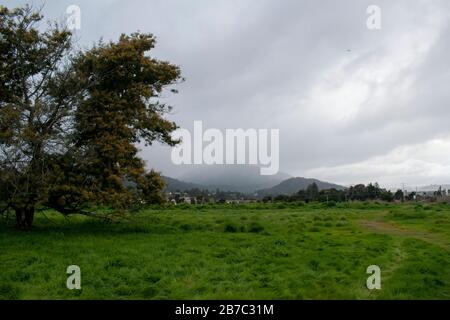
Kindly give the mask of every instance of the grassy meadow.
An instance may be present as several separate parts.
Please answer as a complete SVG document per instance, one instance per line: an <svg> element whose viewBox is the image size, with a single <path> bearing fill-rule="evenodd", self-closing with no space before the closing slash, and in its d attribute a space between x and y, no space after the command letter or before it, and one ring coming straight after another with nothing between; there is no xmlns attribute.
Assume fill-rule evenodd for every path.
<svg viewBox="0 0 450 320"><path fill-rule="evenodd" d="M129 220L111 223L81 216L64 217L54 212L39 212L32 232L15 231L12 221L0 220L0 299L450 299L450 204L384 204L380 203L308 204L282 204L264 204L193 206L186 205L148 209L132 216ZM366 267L374 264L381 267L382 290L367 290L366 285ZM66 267L77 264L81 269L81 290L67 290L66 285Z"/></svg>

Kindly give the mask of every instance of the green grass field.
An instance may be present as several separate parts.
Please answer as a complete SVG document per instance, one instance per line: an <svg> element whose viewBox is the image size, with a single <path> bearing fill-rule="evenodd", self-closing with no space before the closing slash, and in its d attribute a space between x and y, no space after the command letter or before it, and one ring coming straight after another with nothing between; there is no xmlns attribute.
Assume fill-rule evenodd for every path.
<svg viewBox="0 0 450 320"><path fill-rule="evenodd" d="M134 216L130 220L109 224L90 218L75 216L67 218L53 212L39 213L36 218L34 231L20 232L11 227L13 222L0 221L0 299L450 299L450 205L442 204L425 205L397 204L355 203L327 207L323 204L260 204L225 206L180 206L163 209L149 209ZM381 267L382 290L367 290L366 285L366 267L374 264ZM67 290L66 285L66 268L70 265L80 265L82 290Z"/></svg>

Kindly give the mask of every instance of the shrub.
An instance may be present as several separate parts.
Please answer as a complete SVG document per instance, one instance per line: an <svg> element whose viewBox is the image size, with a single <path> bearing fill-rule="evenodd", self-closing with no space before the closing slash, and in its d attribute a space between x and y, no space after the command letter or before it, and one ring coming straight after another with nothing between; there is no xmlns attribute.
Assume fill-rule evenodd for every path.
<svg viewBox="0 0 450 320"><path fill-rule="evenodd" d="M237 232L238 230L237 226L231 223L228 223L225 225L224 232L233 233Z"/></svg>
<svg viewBox="0 0 450 320"><path fill-rule="evenodd" d="M325 206L328 207L336 207L337 203L334 201L327 201L329 202L325 203Z"/></svg>
<svg viewBox="0 0 450 320"><path fill-rule="evenodd" d="M263 231L264 231L264 227L260 224L256 222L253 222L249 225L248 232L255 233L259 233Z"/></svg>

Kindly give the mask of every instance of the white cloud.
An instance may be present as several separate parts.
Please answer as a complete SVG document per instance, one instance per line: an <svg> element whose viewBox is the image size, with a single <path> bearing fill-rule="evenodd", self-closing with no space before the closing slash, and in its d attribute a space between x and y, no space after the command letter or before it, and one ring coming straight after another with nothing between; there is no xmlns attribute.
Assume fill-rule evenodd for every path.
<svg viewBox="0 0 450 320"><path fill-rule="evenodd" d="M307 171L308 176L326 179L346 184L378 182L391 188L400 187L402 182L410 186L419 185L436 184L450 182L450 136L441 138L433 139L423 143L397 147L386 155L378 156L359 162L331 167L323 167L312 169Z"/></svg>

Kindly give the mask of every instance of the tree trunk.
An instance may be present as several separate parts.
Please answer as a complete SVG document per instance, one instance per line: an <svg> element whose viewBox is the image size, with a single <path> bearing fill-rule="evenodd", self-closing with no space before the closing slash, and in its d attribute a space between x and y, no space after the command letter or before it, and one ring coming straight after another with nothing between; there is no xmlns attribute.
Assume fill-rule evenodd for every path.
<svg viewBox="0 0 450 320"><path fill-rule="evenodd" d="M30 230L32 227L33 222L34 218L34 208L17 208L15 209L16 217L16 228L22 230Z"/></svg>

